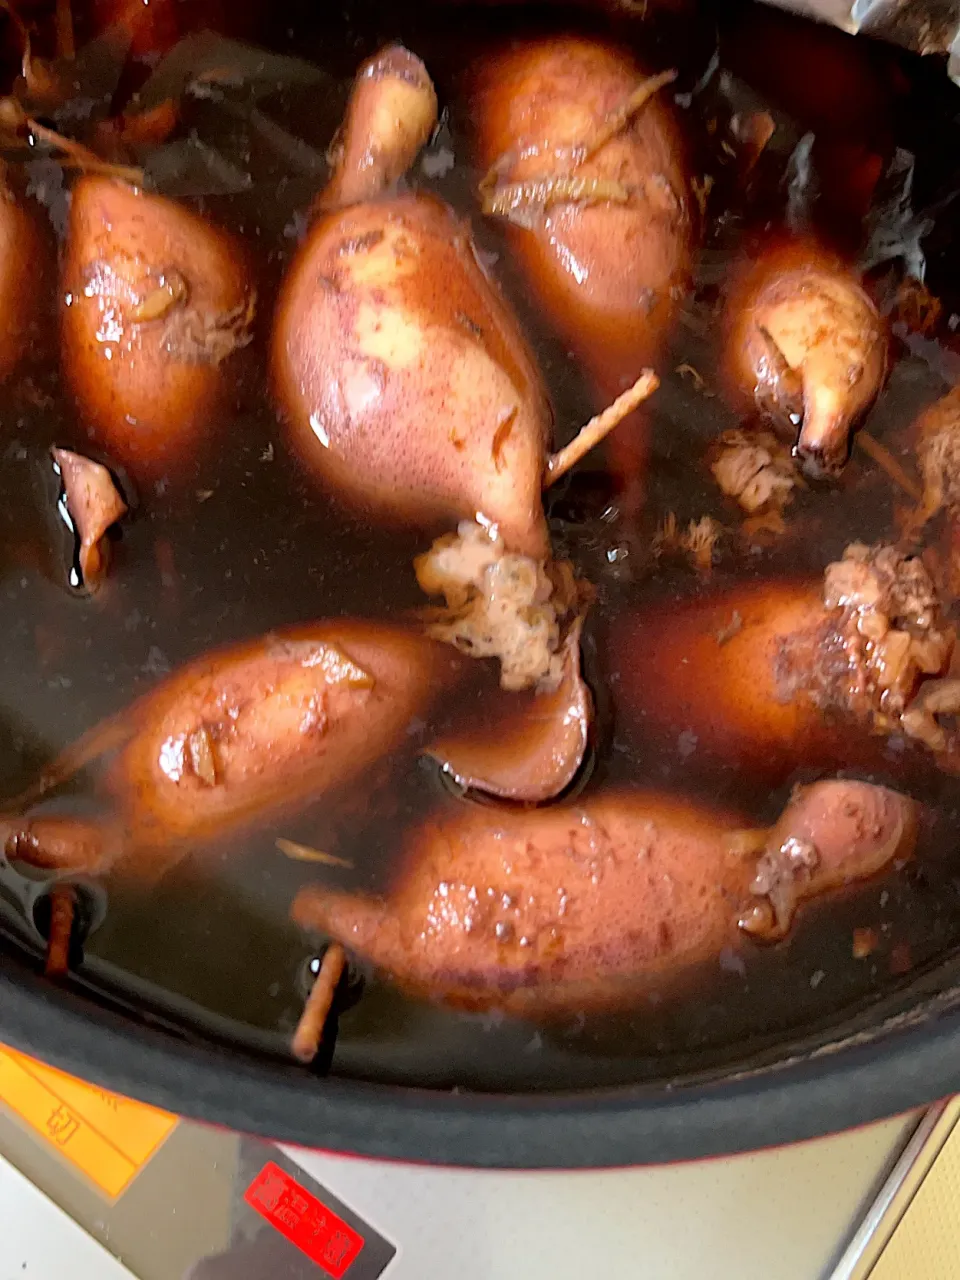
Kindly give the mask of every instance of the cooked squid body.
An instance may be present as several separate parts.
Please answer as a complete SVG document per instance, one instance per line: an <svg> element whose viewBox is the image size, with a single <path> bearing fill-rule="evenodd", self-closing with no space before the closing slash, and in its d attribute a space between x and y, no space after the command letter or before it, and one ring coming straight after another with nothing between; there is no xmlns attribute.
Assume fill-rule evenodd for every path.
<svg viewBox="0 0 960 1280"><path fill-rule="evenodd" d="M622 389L659 353L689 271L692 243L690 198L681 140L667 108L655 93L631 115L627 104L645 82L645 74L629 56L600 43L571 36L522 44L494 57L480 69L474 110L481 163L492 172L484 200L509 220L510 243L529 283L556 329L600 384L603 398ZM614 129L619 112L624 122Z"/></svg>
<svg viewBox="0 0 960 1280"><path fill-rule="evenodd" d="M571 626L558 654L559 672L556 687L520 694L512 691L509 696L513 706L506 712L502 700L495 706L495 718L485 716L483 724L467 733L453 734L431 743L428 752L440 765L444 773L464 789L523 803L541 803L554 799L573 782L586 756L592 730L593 700L581 671L580 643L583 620L577 619Z"/></svg>
<svg viewBox="0 0 960 1280"><path fill-rule="evenodd" d="M43 297L37 276L42 274L43 247L35 222L4 185L0 170L0 306L3 322L0 332L0 381L6 379L16 368L36 334L39 301Z"/></svg>
<svg viewBox="0 0 960 1280"><path fill-rule="evenodd" d="M892 863L908 859L915 849L918 832L919 806L909 798L888 788L849 780L830 780L797 789L777 823L766 833L749 891L754 899L740 918L741 929L759 938L773 941L786 935L802 902L877 874Z"/></svg>
<svg viewBox="0 0 960 1280"><path fill-rule="evenodd" d="M733 817L653 792L610 794L579 804L525 812L472 808L438 815L409 837L404 868L385 902L313 886L300 892L292 912L300 926L324 931L379 968L408 992L472 1009L498 1008L522 1016L542 1016L623 1006L651 989L664 988L738 941L738 920L746 916L757 934L781 936L777 923L791 918L798 902L872 874L912 852L916 828L913 803L896 793L862 783L830 781L799 790L771 832L740 833ZM804 842L805 860L782 859L774 875L774 854L793 839Z"/></svg>
<svg viewBox="0 0 960 1280"><path fill-rule="evenodd" d="M954 647L954 630L944 619L936 589L921 561L891 548L851 544L842 560L829 565L823 580L751 584L620 619L610 630L607 653L625 728L671 741L687 763L719 761L773 779L785 777L801 764L824 768L880 765L884 748L883 734L899 731L923 741L929 721L917 724L908 714L925 680L946 674Z"/></svg>
<svg viewBox="0 0 960 1280"><path fill-rule="evenodd" d="M185 666L115 720L92 732L53 772L54 782L102 756L109 757L101 790L112 800L113 823L123 834L107 842L133 874L150 874L188 846L224 839L311 802L355 780L370 765L404 743L411 720L425 711L433 695L460 678L464 664L451 649L400 626L339 620L290 629L205 656ZM24 858L49 866L55 855L41 850L27 858L31 844L24 836ZM84 844L90 844L86 824L80 824Z"/></svg>
<svg viewBox="0 0 960 1280"><path fill-rule="evenodd" d="M661 97L631 57L598 42L572 36L521 44L487 60L479 69L473 110L480 163L489 170L483 195L484 209L506 219L508 241L529 288L555 332L589 375L597 408L621 392L646 366L656 366L688 279L694 237L690 194L681 138ZM647 451L647 414L641 408L611 435L606 445L607 460L624 494L621 506L630 510L640 502ZM630 105L644 95L644 85L651 89L650 98L633 112Z"/></svg>
<svg viewBox="0 0 960 1280"><path fill-rule="evenodd" d="M151 480L183 469L213 432L213 416L223 384L222 361L249 341L256 298L238 246L228 235L172 201L109 178L82 177L73 189L62 281L62 344L64 372L80 411L97 443L140 479Z"/></svg>
<svg viewBox="0 0 960 1280"><path fill-rule="evenodd" d="M906 89L892 50L871 41L855 40L829 24L812 22L772 7L761 10L724 10L724 65L728 72L787 114L799 135L811 135L810 166L817 179L816 190L802 196L809 204L816 200L815 219L822 226L828 219L833 235L857 242L877 185L894 150L898 101Z"/></svg>
<svg viewBox="0 0 960 1280"><path fill-rule="evenodd" d="M423 62L401 45L391 45L364 63L357 75L339 140L333 148L334 170L331 180L318 202L321 209L334 209L372 199L395 183L407 170L431 135L437 120L437 100L435 90Z"/></svg>
<svg viewBox="0 0 960 1280"><path fill-rule="evenodd" d="M274 381L294 449L327 487L349 503L387 521L422 527L475 516L498 528L509 549L538 558L548 555L548 538L540 497L551 419L544 388L517 323L479 264L468 232L447 207L432 198L408 196L355 206L320 220L313 226L284 283L274 325L272 357Z"/></svg>
<svg viewBox="0 0 960 1280"><path fill-rule="evenodd" d="M370 764L401 743L412 718L424 709L433 691L447 684L463 666L450 650L401 627L338 621L286 631L190 664L143 701L132 713L138 731L111 771L110 788L126 808L138 842L210 838L306 802L348 782Z"/></svg>
<svg viewBox="0 0 960 1280"><path fill-rule="evenodd" d="M828 655L829 622L817 582L774 582L746 585L670 606L669 610L652 609L622 618L612 628L606 648L621 717L629 729L666 739L693 765L705 758L775 778L804 762L839 763L836 752L849 749L808 692L809 673Z"/></svg>
<svg viewBox="0 0 960 1280"><path fill-rule="evenodd" d="M852 432L877 397L886 373L887 340L884 324L870 298L846 269L814 246L796 246L768 254L733 287L727 309L727 369L734 391L751 398L762 411L784 420L797 430L797 454L813 473L836 473L848 458Z"/></svg>

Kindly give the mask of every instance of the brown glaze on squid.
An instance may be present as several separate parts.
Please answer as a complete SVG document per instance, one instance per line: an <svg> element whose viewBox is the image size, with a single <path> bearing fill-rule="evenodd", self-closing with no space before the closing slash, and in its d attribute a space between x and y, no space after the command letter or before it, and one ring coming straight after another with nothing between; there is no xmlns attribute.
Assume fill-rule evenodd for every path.
<svg viewBox="0 0 960 1280"><path fill-rule="evenodd" d="M621 392L647 364L656 364L687 282L693 242L693 221L683 145L664 98L663 77L651 79L627 54L599 42L568 36L520 44L492 57L477 70L474 106L479 161L489 174L482 193L486 209L506 220L508 239L527 283L561 339L583 364L594 382L598 404ZM610 440L617 469L629 475L642 462L642 432L639 414L630 430L625 424Z"/></svg>
<svg viewBox="0 0 960 1280"><path fill-rule="evenodd" d="M209 439L223 378L222 361L248 342L256 298L240 251L233 239L187 208L114 179L86 176L73 187L62 279L61 331L64 375L95 441L140 479L151 480L183 469Z"/></svg>
<svg viewBox="0 0 960 1280"><path fill-rule="evenodd" d="M106 768L101 790L112 803L105 834L95 840L90 822L76 824L77 852L70 852L70 820L45 826L29 816L9 820L21 859L46 867L93 860L99 869L111 858L122 861L132 874L149 876L193 846L224 839L267 822L354 781L373 761L402 747L410 724L439 692L463 676L463 662L453 650L401 626L340 620L286 629L260 639L204 655L181 669L119 716L97 728L49 770L51 786L99 759ZM44 845L47 831L57 844Z"/></svg>
<svg viewBox="0 0 960 1280"><path fill-rule="evenodd" d="M425 196L407 196L354 207L316 222L286 278L277 309L272 354L274 381L292 444L312 472L339 497L381 519L426 527L477 516L497 526L509 549L542 559L549 551L540 495L551 421L542 381L516 322L478 262L468 230L444 204Z"/></svg>
<svg viewBox="0 0 960 1280"><path fill-rule="evenodd" d="M912 852L916 826L913 802L893 792L856 782L829 782L802 789L788 805L778 824L751 844L732 817L657 793L612 794L536 812L498 812L479 807L438 815L408 837L404 865L390 894L382 901L314 886L300 892L292 912L300 926L324 931L379 968L407 992L470 1009L499 1008L516 1015L538 1017L627 1005L645 992L667 987L738 940L739 919L749 917L755 933L764 907L772 938L777 921L787 927L798 902L873 874ZM793 878L790 898L784 872L775 884L771 874L761 884L760 859L792 841L803 842L807 863Z"/></svg>

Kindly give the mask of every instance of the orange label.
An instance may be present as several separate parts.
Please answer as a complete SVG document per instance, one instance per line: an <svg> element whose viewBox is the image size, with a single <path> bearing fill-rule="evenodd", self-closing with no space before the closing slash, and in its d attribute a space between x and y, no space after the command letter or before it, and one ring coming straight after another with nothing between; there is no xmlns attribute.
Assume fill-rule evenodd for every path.
<svg viewBox="0 0 960 1280"><path fill-rule="evenodd" d="M117 1198L178 1123L175 1116L90 1085L9 1048L0 1046L0 1099L111 1198Z"/></svg>

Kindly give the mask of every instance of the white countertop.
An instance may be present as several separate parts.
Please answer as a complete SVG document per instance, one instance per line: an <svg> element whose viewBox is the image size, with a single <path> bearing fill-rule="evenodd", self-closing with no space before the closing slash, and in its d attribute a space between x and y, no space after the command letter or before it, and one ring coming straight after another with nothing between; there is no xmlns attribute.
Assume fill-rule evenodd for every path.
<svg viewBox="0 0 960 1280"><path fill-rule="evenodd" d="M916 1120L901 1118L793 1147L692 1164L584 1173L486 1173L381 1164L347 1157L287 1150L287 1154L400 1247L386 1280L664 1280L824 1280Z"/></svg>

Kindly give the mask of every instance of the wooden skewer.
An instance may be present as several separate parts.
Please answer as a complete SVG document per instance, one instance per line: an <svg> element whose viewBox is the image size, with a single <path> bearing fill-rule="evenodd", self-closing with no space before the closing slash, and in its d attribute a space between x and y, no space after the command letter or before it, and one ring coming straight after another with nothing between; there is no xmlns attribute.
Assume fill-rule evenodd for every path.
<svg viewBox="0 0 960 1280"><path fill-rule="evenodd" d="M891 479L903 489L906 494L919 504L923 502L924 495L920 486L906 471L887 448L866 431L862 430L855 435L856 442L865 453L884 470Z"/></svg>
<svg viewBox="0 0 960 1280"><path fill-rule="evenodd" d="M294 1057L307 1064L313 1061L318 1051L337 987L346 965L346 953L340 943L331 943L326 950L317 976L307 1000L293 1038L291 1048Z"/></svg>
<svg viewBox="0 0 960 1280"><path fill-rule="evenodd" d="M571 442L550 457L545 468L544 487L549 487L565 474L659 387L659 377L650 369L643 371L634 384L624 392L608 407L585 424Z"/></svg>
<svg viewBox="0 0 960 1280"><path fill-rule="evenodd" d="M75 916L76 896L73 886L69 884L56 884L50 892L50 917L45 970L46 977L57 978L65 976L69 971L69 958L71 941Z"/></svg>

